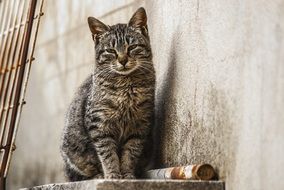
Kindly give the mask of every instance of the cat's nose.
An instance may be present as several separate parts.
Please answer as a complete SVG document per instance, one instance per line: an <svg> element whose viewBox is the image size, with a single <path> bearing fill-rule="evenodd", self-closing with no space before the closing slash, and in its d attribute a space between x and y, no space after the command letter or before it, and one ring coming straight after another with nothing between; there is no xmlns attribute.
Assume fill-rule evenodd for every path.
<svg viewBox="0 0 284 190"><path fill-rule="evenodd" d="M122 55L124 56L118 56L118 61L121 65L125 66L128 61L128 56L126 55Z"/></svg>

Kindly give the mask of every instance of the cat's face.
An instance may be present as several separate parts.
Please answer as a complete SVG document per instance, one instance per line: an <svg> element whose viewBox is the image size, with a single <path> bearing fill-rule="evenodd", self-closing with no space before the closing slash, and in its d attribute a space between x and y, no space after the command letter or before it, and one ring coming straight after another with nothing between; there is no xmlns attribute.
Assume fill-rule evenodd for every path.
<svg viewBox="0 0 284 190"><path fill-rule="evenodd" d="M148 33L147 30L147 19L145 10L143 8L139 8L130 20L129 24L119 24L112 26L108 26L104 24L96 19L91 17L88 20L90 28L94 38L95 44L97 67L107 73L116 73L122 75L127 75L131 73L136 70L140 70L142 72L148 69L151 63L152 57Z"/></svg>

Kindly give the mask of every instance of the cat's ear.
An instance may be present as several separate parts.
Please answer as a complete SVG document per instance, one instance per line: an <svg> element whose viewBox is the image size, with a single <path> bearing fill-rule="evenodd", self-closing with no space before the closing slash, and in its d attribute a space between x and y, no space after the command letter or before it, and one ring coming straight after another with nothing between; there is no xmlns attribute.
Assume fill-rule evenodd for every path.
<svg viewBox="0 0 284 190"><path fill-rule="evenodd" d="M142 7L140 7L133 15L128 24L129 27L138 28L138 29L147 30L147 17L145 9Z"/></svg>
<svg viewBox="0 0 284 190"><path fill-rule="evenodd" d="M93 17L88 17L88 21L89 27L93 35L94 36L98 36L104 33L109 30L109 26L106 25L100 21Z"/></svg>

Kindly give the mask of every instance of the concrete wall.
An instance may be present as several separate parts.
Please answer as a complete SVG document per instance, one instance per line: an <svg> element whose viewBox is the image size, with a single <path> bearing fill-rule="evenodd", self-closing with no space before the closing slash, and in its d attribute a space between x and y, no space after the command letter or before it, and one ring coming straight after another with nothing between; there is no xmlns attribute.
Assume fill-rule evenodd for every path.
<svg viewBox="0 0 284 190"><path fill-rule="evenodd" d="M17 150L14 155L9 180L10 187L28 186L52 182L64 181L61 168L62 164L59 152L59 141L62 128L64 113L76 87L92 69L93 57L93 47L86 21L87 16L93 15L110 24L126 21L139 6L144 5L147 9L157 77L157 126L159 126L157 167L207 162L217 167L221 178L226 180L226 189L242 190L283 189L284 147L284 18L284 0L262 0L232 1L222 0L210 1L172 0L132 1L128 0L110 1L89 0L89 1L50 0L45 3L45 15L41 26L38 44L27 96L27 104L24 109L17 141Z"/></svg>
<svg viewBox="0 0 284 190"><path fill-rule="evenodd" d="M251 190L284 189L283 173L284 163L284 52L284 1L266 1L262 0L232 1L225 0L211 1L189 1L185 0L175 1L155 0L146 4L150 15L150 26L157 73L157 110L161 136L160 163L167 166L203 162L208 162L218 167L221 177L226 179L227 189Z"/></svg>

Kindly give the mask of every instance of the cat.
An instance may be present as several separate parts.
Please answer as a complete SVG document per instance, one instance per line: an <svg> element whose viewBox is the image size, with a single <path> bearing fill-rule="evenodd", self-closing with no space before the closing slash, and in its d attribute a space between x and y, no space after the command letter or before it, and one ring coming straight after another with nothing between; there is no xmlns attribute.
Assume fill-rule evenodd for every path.
<svg viewBox="0 0 284 190"><path fill-rule="evenodd" d="M95 67L94 71L83 83L77 91L66 113L65 126L63 132L61 148L61 152L64 162L65 174L69 181L76 181L96 178L117 179L133 179L142 176L144 170L149 161L151 155L154 109L155 83L155 72L152 60L152 55L147 25L147 16L144 8L140 7L133 15L128 24L118 24L111 26L106 25L100 21L92 17L87 18L94 42L95 48Z"/></svg>

